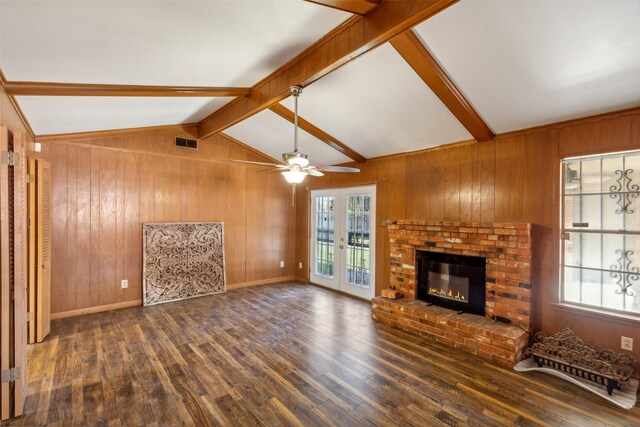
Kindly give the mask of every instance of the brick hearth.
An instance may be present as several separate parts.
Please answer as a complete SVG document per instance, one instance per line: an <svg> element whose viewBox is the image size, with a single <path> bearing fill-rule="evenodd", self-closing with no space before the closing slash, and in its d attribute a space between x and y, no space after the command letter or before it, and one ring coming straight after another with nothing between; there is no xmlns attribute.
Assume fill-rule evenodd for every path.
<svg viewBox="0 0 640 427"><path fill-rule="evenodd" d="M522 358L522 350L527 342L527 334L521 328L531 330L531 225L515 223L490 223L399 220L389 220L387 224L390 241L391 274L390 285L402 291L406 297L395 301L377 297L373 301L373 317L382 322L401 329L427 336L485 358L511 366ZM486 317L467 314L458 315L454 312L440 307L430 306L416 299L416 278L415 255L417 250L482 257L486 258ZM513 326L490 320L494 315L508 319Z"/></svg>

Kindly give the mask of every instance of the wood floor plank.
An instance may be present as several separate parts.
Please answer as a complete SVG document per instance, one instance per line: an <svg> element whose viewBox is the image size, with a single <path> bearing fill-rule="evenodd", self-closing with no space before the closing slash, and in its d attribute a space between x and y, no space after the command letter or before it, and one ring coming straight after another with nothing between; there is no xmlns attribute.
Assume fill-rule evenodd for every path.
<svg viewBox="0 0 640 427"><path fill-rule="evenodd" d="M222 294L149 307L137 307L53 321L51 335L43 343L30 346L28 386L24 417L11 420L11 425L63 425L164 426L168 425L227 426L261 425L358 426L446 425L451 426L553 425L572 426L600 425L629 426L640 425L640 407L626 412L560 379L538 373L519 373L484 361L441 344L376 323L371 318L371 304L320 288L292 282L237 289Z"/></svg>

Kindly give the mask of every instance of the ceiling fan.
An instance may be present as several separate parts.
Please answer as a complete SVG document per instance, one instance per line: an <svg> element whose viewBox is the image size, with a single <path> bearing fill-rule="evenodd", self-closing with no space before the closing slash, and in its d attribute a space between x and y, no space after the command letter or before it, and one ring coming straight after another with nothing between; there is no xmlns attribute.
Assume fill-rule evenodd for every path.
<svg viewBox="0 0 640 427"><path fill-rule="evenodd" d="M325 172L361 172L358 168L334 166L311 165L307 155L298 151L298 98L302 91L302 86L291 86L290 91L294 99L294 148L292 152L284 153L282 156L284 163L268 163L238 160L230 160L234 162L276 167L267 171L280 171L288 182L294 184L298 184L302 182L307 175L316 176L323 176Z"/></svg>

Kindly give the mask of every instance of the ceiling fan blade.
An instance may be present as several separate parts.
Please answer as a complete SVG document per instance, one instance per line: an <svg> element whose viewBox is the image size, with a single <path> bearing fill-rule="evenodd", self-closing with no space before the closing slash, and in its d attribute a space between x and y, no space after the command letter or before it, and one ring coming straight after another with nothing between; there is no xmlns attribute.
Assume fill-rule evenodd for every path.
<svg viewBox="0 0 640 427"><path fill-rule="evenodd" d="M281 164L268 163L251 161L237 160L230 159L229 161L239 163L267 166L284 167L288 167L287 165Z"/></svg>
<svg viewBox="0 0 640 427"><path fill-rule="evenodd" d="M316 176L318 177L323 176L325 175L321 172L313 168L310 168L305 171L311 176Z"/></svg>
<svg viewBox="0 0 640 427"><path fill-rule="evenodd" d="M274 168L276 169L269 169L261 170L255 173L275 172L281 172L287 169Z"/></svg>
<svg viewBox="0 0 640 427"><path fill-rule="evenodd" d="M316 169L320 171L329 172L360 172L360 169L356 168L345 167L333 166L322 166L318 165L320 166L315 166Z"/></svg>

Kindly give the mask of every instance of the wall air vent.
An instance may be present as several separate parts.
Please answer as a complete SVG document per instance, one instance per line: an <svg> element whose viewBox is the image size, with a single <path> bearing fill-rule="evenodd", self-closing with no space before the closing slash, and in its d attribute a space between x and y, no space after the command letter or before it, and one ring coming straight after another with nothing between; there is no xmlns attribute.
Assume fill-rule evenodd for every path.
<svg viewBox="0 0 640 427"><path fill-rule="evenodd" d="M198 141L195 139L189 139L180 137L176 137L175 140L175 145L178 147L194 149L198 149Z"/></svg>

